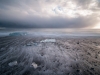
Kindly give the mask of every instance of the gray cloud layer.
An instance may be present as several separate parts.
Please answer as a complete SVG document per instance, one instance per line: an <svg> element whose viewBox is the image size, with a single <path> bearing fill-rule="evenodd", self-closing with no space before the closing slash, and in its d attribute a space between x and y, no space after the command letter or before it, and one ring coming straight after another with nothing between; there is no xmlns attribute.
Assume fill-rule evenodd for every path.
<svg viewBox="0 0 100 75"><path fill-rule="evenodd" d="M0 0L0 27L13 28L45 28L91 28L97 24L99 23L100 19L100 1L98 0Z"/></svg>

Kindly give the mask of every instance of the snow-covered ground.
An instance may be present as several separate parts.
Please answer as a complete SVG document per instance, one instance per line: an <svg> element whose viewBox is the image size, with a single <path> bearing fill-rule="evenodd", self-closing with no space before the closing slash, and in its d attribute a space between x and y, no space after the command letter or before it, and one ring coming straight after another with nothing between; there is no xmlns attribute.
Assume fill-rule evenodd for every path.
<svg viewBox="0 0 100 75"><path fill-rule="evenodd" d="M28 37L18 36L14 37L8 36L6 37L0 37L0 75L100 75L100 41L100 37L91 37L67 38L68 37L60 38L51 38L43 37Z"/></svg>

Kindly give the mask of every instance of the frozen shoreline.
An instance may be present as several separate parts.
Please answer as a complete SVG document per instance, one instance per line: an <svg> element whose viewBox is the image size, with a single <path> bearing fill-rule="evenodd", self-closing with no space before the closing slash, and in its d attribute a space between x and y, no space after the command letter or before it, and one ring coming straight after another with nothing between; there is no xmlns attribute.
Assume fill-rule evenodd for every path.
<svg viewBox="0 0 100 75"><path fill-rule="evenodd" d="M99 68L100 62L100 47L99 49L100 43L100 37L95 37L71 38L60 38L42 37L27 37L20 36L16 37L0 37L0 73L3 75L8 75L6 74L12 75L10 74L17 75L52 75L90 75L100 75L99 70L100 72L100 66ZM46 38L46 42L45 40ZM49 42L48 40L49 38Z"/></svg>

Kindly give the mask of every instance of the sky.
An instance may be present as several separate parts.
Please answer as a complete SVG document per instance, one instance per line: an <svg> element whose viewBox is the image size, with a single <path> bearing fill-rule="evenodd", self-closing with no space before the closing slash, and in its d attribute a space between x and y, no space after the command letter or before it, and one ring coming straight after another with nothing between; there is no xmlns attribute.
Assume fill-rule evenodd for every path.
<svg viewBox="0 0 100 75"><path fill-rule="evenodd" d="M77 28L94 29L100 29L100 0L0 0L0 28Z"/></svg>

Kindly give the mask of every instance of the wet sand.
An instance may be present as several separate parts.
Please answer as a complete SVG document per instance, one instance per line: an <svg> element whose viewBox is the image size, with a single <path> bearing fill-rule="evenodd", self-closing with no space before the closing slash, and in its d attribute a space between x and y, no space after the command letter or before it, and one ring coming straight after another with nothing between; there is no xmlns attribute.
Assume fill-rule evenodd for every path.
<svg viewBox="0 0 100 75"><path fill-rule="evenodd" d="M23 36L16 37L12 37L8 36L6 37L0 37L0 75L100 75L100 37L87 37L69 38L65 37L65 38L53 38L54 39L57 41L55 42L40 42L41 40L50 39L52 39L51 38L35 37L21 37Z"/></svg>

